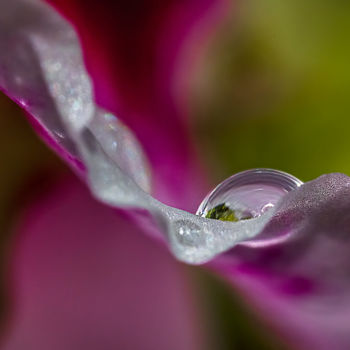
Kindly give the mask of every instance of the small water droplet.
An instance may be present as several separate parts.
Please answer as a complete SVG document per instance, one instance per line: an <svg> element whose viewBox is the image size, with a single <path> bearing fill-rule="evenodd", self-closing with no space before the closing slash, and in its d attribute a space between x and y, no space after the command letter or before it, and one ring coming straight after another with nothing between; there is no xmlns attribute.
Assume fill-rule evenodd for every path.
<svg viewBox="0 0 350 350"><path fill-rule="evenodd" d="M227 179L220 184L211 192L206 197L198 208L197 215L209 218L227 221L236 221L245 220L259 216L275 206L279 199L292 190L302 185L300 180L289 174L277 170L260 168L262 169L253 169L236 174Z"/></svg>
<svg viewBox="0 0 350 350"><path fill-rule="evenodd" d="M200 227L194 223L186 220L179 220L175 222L173 227L174 229L175 236L178 242L179 243L184 246L191 247L202 246L205 241L202 231Z"/></svg>

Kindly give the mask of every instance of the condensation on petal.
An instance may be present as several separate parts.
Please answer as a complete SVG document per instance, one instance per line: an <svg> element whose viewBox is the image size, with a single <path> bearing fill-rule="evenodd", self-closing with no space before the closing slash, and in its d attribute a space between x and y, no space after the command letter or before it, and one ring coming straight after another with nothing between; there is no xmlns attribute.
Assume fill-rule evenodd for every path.
<svg viewBox="0 0 350 350"><path fill-rule="evenodd" d="M260 233L273 215L274 210L270 210L260 217L249 220L232 223L204 218L163 204L142 190L131 177L127 176L118 165L110 158L108 151L98 139L92 128L86 128L83 133L83 142L82 153L88 169L88 179L91 190L97 198L109 205L113 206L136 207L145 208L151 212L161 228L166 235L172 251L178 259L193 264L200 264L206 262L240 242L253 237Z"/></svg>
<svg viewBox="0 0 350 350"><path fill-rule="evenodd" d="M34 0L1 0L1 6L7 10L0 12L0 88L35 118L50 136L60 147L83 163L86 169L86 180L95 197L106 204L121 207L135 207L145 209L152 213L169 242L171 250L180 259L189 263L197 264L205 262L240 242L258 235L269 220L272 211L260 217L244 222L228 223L203 218L165 205L154 199L150 194L150 175L141 147L131 132L115 117L100 109L94 102L90 78L85 68L78 39L72 27L47 4Z"/></svg>

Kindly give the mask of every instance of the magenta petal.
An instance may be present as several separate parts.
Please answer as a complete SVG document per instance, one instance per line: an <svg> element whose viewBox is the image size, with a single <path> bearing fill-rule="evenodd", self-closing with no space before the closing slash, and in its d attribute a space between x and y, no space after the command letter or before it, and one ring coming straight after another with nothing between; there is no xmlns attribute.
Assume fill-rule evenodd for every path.
<svg viewBox="0 0 350 350"><path fill-rule="evenodd" d="M70 25L49 6L39 1L13 0L15 1L3 1L2 6L5 10L0 13L0 89L26 111L33 126L51 147L55 149L64 160L80 173L82 169L76 144L71 135L72 127L85 124L90 118L94 111L92 97L92 88L84 67L78 39Z"/></svg>
<svg viewBox="0 0 350 350"><path fill-rule="evenodd" d="M186 76L189 82L194 71L193 66L210 33L225 16L229 2L225 0L155 1L79 1L51 0L67 17L76 27L82 39L87 65L94 81L96 98L99 103L116 114L133 130L143 146L151 162L153 172L155 196L166 203L175 206L194 211L205 191L203 185L206 178L199 166L194 148L189 137L186 121L188 117L187 108L177 96L178 85L180 77ZM186 81L181 80L181 96L186 96Z"/></svg>
<svg viewBox="0 0 350 350"><path fill-rule="evenodd" d="M45 137L66 160L74 160L74 165L79 164L76 160L82 147L79 135L93 117L96 110L91 94L90 81L82 63L79 43L69 24L57 15L54 10L39 1L29 2L18 0L6 2L7 14L0 16L0 44L2 51L0 69L0 89L23 107L43 128ZM185 11L187 6L176 4L161 6L155 5L155 9L164 15L165 21L155 22L151 9L149 13L153 19L145 22L151 26L157 22L163 35L169 34L170 46L164 44L169 42L163 36L160 44L157 38L157 31L152 32L149 50L146 50L155 60L145 81L137 82L130 91L126 80L119 79L115 87L124 92L123 98L114 97L112 101L118 101L118 115L127 119L148 152L154 171L154 195L167 203L193 210L199 199L200 188L203 183L203 176L194 157L194 152L189 142L182 111L180 111L172 94L172 82L175 78L173 66L181 43L195 23L217 3L213 0L207 0L203 3L195 1L189 5L189 12ZM159 59L163 54L158 45L165 47L173 61L169 61L169 56ZM131 72L130 66L120 66L121 72ZM134 23L128 23L124 29L134 31ZM108 66L111 61L105 60L92 66L97 66L101 63ZM140 99L140 92L147 94L144 100ZM63 150L52 141L63 144ZM118 67L118 60L113 59L114 65ZM97 96L106 97L104 93L99 94L97 89ZM100 46L91 52L100 52ZM135 42L141 45L143 41L139 39ZM165 29L170 22L172 29ZM177 34L177 23L181 31ZM143 57L138 63L145 62ZM123 63L130 62L129 58ZM108 78L105 82L108 87ZM160 80L156 85L155 80Z"/></svg>
<svg viewBox="0 0 350 350"><path fill-rule="evenodd" d="M62 183L52 192L27 210L18 228L19 235L14 244L13 270L15 303L12 319L3 349L10 350L26 349L30 350L125 349L186 349L191 350L203 348L198 331L199 319L189 281L184 273L183 266L175 261L163 247L159 246L143 234L123 216L95 201L88 193L87 189L74 179Z"/></svg>
<svg viewBox="0 0 350 350"><path fill-rule="evenodd" d="M218 270L232 281L233 285L239 288L251 306L268 322L281 332L296 349L332 349L343 350L350 348L350 281L349 277L350 263L350 178L342 174L323 175L287 196L282 206L268 227L270 231L290 230L294 233L284 242L263 248L235 247L227 256L216 262Z"/></svg>
<svg viewBox="0 0 350 350"><path fill-rule="evenodd" d="M0 86L12 98L20 103L45 129L58 142L63 142L68 152L73 152L66 142L70 143L86 167L88 186L96 198L108 205L120 207L135 207L145 209L151 212L168 238L172 251L178 258L190 263L202 263L232 246L238 241L257 233L264 223L268 217L257 219L247 223L237 223L235 229L226 223L212 221L204 223L205 219L181 210L167 206L153 198L148 192L149 186L147 166L143 160L142 150L116 117L96 106L92 96L92 87L82 59L79 41L72 27L49 6L40 1L6 0L8 12L0 16L0 45L5 53L0 56ZM172 122L161 123L158 119L164 117L153 112L154 118L148 118L147 112L143 115L147 122L141 118L140 125L146 125L152 132L149 141L158 143L157 154L161 155L161 161L153 164L156 183L155 194L166 202L181 208L193 208L203 177L190 151L186 146L188 141L181 132L177 134L177 129L164 127ZM176 140L177 147L172 147L172 140ZM214 231L222 231L217 235L213 235ZM178 159L188 159L184 163ZM25 21L22 12L26 12ZM166 169L168 176L162 170Z"/></svg>

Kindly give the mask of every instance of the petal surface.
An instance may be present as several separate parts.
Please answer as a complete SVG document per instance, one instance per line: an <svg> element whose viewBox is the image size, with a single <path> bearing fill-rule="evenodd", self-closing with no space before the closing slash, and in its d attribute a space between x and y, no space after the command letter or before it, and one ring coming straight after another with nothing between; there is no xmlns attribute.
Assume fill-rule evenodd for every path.
<svg viewBox="0 0 350 350"><path fill-rule="evenodd" d="M205 193L205 185L206 177L200 165L188 131L187 120L189 116L187 106L181 103L187 95L187 82L191 79L199 54L218 24L225 16L225 11L230 4L227 0L153 1L104 1L98 2L50 0L74 24L82 40L87 66L94 81L95 93L98 102L106 108L114 112L131 128L143 145L152 165L155 196L167 204L194 211L200 200L201 194ZM187 79L179 79L185 75ZM181 90L181 98L177 92Z"/></svg>
<svg viewBox="0 0 350 350"><path fill-rule="evenodd" d="M348 349L350 345L350 283L349 279L350 263L350 177L340 174L330 174L321 177L304 185L299 189L286 196L275 216L266 228L270 233L291 232L282 243L268 245L264 247L238 246L216 261L216 268L240 290L244 299L255 312L259 313L264 320L275 327L284 338L297 349Z"/></svg>

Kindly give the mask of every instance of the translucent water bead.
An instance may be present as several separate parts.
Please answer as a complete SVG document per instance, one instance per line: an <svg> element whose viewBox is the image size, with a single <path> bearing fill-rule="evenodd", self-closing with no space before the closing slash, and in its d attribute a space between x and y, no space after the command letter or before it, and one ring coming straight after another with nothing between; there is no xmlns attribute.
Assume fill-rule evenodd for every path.
<svg viewBox="0 0 350 350"><path fill-rule="evenodd" d="M259 168L241 172L230 177L217 186L213 191L208 194L199 207L196 214L203 217L225 221L236 221L247 220L261 216L265 212L276 205L280 198L290 191L297 188L303 184L300 180L289 174L281 171L270 169Z"/></svg>

